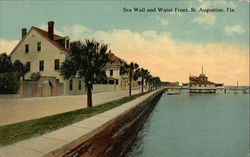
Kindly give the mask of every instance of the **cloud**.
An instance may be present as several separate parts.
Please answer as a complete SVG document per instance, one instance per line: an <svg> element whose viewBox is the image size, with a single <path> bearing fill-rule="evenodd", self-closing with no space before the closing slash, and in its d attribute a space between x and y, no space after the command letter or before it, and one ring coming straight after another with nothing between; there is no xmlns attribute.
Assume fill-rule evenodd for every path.
<svg viewBox="0 0 250 157"><path fill-rule="evenodd" d="M248 45L237 46L217 43L191 43L174 40L169 32L159 33L153 30L148 30L140 33L127 29L113 29L105 31L103 30L94 30L82 25L74 25L61 28L59 30L62 34L67 35L73 40L82 40L86 38L93 39L109 44L109 49L119 57L129 62L133 61L138 63L142 67L149 69L154 76L160 76L163 81L171 81L188 82L188 78L189 74L197 75L201 72L200 67L204 65L204 71L211 81L224 83L227 85L235 85L235 81L239 81L241 85L249 85L249 64ZM10 49L14 48L18 41L14 41L0 40L0 48L5 47L11 47Z"/></svg>
<svg viewBox="0 0 250 157"><path fill-rule="evenodd" d="M19 40L10 40L0 39L0 53L5 53L10 54L11 52L17 44L18 44Z"/></svg>
<svg viewBox="0 0 250 157"><path fill-rule="evenodd" d="M210 13L211 14L203 13L204 14L200 16L193 19L192 21L197 23L200 24L210 25L214 25L214 24L216 20L216 19L215 15L214 15Z"/></svg>
<svg viewBox="0 0 250 157"><path fill-rule="evenodd" d="M155 19L159 21L163 26L164 24L164 26L168 24L168 20L160 17L158 16L159 15L155 16Z"/></svg>
<svg viewBox="0 0 250 157"><path fill-rule="evenodd" d="M54 33L61 36L65 36L64 33L55 28L54 29ZM39 28L44 30L47 31L48 29L48 25L42 24L44 25L40 25Z"/></svg>
<svg viewBox="0 0 250 157"><path fill-rule="evenodd" d="M224 31L226 35L241 34L245 32L246 30L240 25L235 25L233 26L226 26L224 27Z"/></svg>
<svg viewBox="0 0 250 157"><path fill-rule="evenodd" d="M222 6L225 7L223 6L228 7L235 8L238 6L235 3L235 1L224 0L212 1L198 0L198 3L195 1L192 2L192 1L188 3L194 5L190 7L193 7L197 5L199 5L198 9L199 8L209 8ZM239 0L242 1L250 1L248 0Z"/></svg>
<svg viewBox="0 0 250 157"><path fill-rule="evenodd" d="M215 43L200 44L196 43L191 43L176 41L171 37L171 33L167 32L161 33L151 30L145 31L140 33L132 31L128 29L114 29L106 31L100 30L93 30L84 26L75 25L71 27L63 28L67 33L63 32L64 34L69 35L72 40L77 40L87 38L98 40L109 44L111 50L119 57L129 62L134 61L138 63L142 67L149 69L154 76L160 76L162 80L171 81L187 82L190 73L196 75L200 74L200 67L204 65L204 70L211 81L224 83L228 85L233 85L238 80L242 84L247 85L249 84L248 67L248 46L236 47L230 45ZM238 64L231 64L236 63Z"/></svg>
<svg viewBox="0 0 250 157"><path fill-rule="evenodd" d="M240 0L242 3L242 1L245 2L249 2L250 4L250 0Z"/></svg>

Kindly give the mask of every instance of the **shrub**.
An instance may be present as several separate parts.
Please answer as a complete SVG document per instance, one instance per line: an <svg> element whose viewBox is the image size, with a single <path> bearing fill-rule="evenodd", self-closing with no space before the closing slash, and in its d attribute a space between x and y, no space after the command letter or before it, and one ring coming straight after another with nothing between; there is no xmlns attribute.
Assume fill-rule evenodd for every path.
<svg viewBox="0 0 250 157"><path fill-rule="evenodd" d="M20 86L20 82L19 73L17 72L8 72L6 73L0 73L0 94L13 94L17 93L18 89L19 91Z"/></svg>
<svg viewBox="0 0 250 157"><path fill-rule="evenodd" d="M41 78L39 77L41 77L40 72L36 72L38 73L32 73L30 77L32 79L30 80L37 81Z"/></svg>

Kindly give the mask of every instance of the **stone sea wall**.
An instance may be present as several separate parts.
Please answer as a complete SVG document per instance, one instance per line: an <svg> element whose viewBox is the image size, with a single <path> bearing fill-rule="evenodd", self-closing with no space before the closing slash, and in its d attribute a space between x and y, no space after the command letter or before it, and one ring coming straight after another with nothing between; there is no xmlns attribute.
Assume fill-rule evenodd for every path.
<svg viewBox="0 0 250 157"><path fill-rule="evenodd" d="M127 151L129 147L136 137L138 133L147 119L154 107L157 103L161 96L164 90L159 90L148 97L141 102L117 116L101 127L93 131L87 135L73 142L66 147L53 151L46 155L47 156L80 157L119 157L123 155Z"/></svg>

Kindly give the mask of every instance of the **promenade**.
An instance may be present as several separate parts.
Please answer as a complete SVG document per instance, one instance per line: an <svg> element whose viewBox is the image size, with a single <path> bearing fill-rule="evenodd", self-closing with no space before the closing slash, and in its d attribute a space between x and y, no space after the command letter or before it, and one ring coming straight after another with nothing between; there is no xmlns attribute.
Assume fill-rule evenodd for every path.
<svg viewBox="0 0 250 157"><path fill-rule="evenodd" d="M0 126L29 120L48 116L52 115L66 112L87 107L87 95L80 95L78 96L68 96L46 97L27 98L7 99L0 99ZM95 106L108 102L122 98L128 96L128 91L118 91L114 92L97 93L93 94L93 106ZM135 94L139 93L139 90L135 90L131 93Z"/></svg>

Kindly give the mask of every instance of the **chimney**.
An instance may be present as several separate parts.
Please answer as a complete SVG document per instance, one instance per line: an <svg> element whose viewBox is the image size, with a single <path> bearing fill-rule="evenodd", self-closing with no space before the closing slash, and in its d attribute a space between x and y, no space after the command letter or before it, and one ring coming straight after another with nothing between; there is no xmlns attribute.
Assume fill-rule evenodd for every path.
<svg viewBox="0 0 250 157"><path fill-rule="evenodd" d="M54 22L53 21L49 21L48 24L48 37L52 40L53 40L54 34Z"/></svg>
<svg viewBox="0 0 250 157"><path fill-rule="evenodd" d="M26 28L22 28L22 39L23 39L27 32L27 29Z"/></svg>

